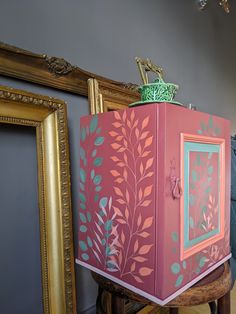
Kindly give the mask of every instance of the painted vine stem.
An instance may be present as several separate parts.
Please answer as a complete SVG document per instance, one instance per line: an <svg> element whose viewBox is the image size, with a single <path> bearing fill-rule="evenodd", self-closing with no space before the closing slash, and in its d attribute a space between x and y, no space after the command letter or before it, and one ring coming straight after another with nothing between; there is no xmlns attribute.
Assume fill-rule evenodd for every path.
<svg viewBox="0 0 236 314"><path fill-rule="evenodd" d="M153 271L153 269L141 266L147 259L147 255L153 247L152 243L141 244L140 238L148 238L151 234L147 231L153 225L153 217L144 218L143 212L151 203L150 196L153 188L153 184L148 185L145 181L153 176L153 165L154 159L151 155L150 147L153 141L153 137L147 129L150 120L149 115L140 122L135 116L135 112L131 110L128 117L127 111L122 112L114 112L115 121L113 124L114 130L108 132L114 141L111 145L116 154L110 157L114 163L114 168L110 172L114 179L115 184L114 191L117 197L114 203L113 208L117 216L116 220L119 224L119 231L120 237L116 242L118 254L113 256L112 259L120 272L120 278L130 275L138 282L142 283L142 277L150 275Z"/></svg>

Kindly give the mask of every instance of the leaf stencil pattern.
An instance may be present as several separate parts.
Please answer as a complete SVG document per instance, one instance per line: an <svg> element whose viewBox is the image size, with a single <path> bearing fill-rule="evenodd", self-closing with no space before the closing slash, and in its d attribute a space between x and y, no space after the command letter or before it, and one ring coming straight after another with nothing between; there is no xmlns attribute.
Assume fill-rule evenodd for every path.
<svg viewBox="0 0 236 314"><path fill-rule="evenodd" d="M101 129L98 124L98 116L96 115L91 118L87 126L82 127L81 134L80 161L80 189L79 198L80 202L79 219L79 246L81 259L86 262L93 256L97 264L99 264L102 269L112 272L118 271L119 267L115 262L114 257L118 252L116 249L116 242L118 238L117 230L117 222L115 225L114 221L116 214L112 208L112 197L100 196L102 192L102 181L103 179L100 170L103 163L103 158L99 155L102 150L105 139L101 135ZM88 206L88 199L89 201L90 206ZM92 201L93 206L90 205Z"/></svg>
<svg viewBox="0 0 236 314"><path fill-rule="evenodd" d="M190 160L189 183L189 239L194 239L210 232L217 228L219 223L218 214L219 202L218 198L219 184L217 184L219 176L219 153L197 152L190 152Z"/></svg>
<svg viewBox="0 0 236 314"><path fill-rule="evenodd" d="M212 116L209 116L208 120L206 121L202 121L200 122L200 126L198 130L197 131L198 134L203 135L219 137L221 134L221 129L214 121Z"/></svg>
<svg viewBox="0 0 236 314"><path fill-rule="evenodd" d="M90 226L92 219L92 213L90 209L87 204L89 197L88 189L88 185L91 185L96 192L96 197L95 201L99 199L99 192L101 188L100 184L102 180L102 178L99 174L96 166L97 150L95 147L99 146L98 143L102 143L104 139L97 140L100 138L97 133L98 127L98 117L94 116L90 121L89 125L82 127L81 132L80 160L80 169L79 173L80 177L80 186L79 199L80 203L79 216L79 245L81 252L85 251L81 256L82 260L88 261L90 257L90 253L95 245L94 240L88 235L88 231L91 227ZM88 143L91 148L92 149L88 150L83 147ZM90 170L90 161L94 165L94 169Z"/></svg>
<svg viewBox="0 0 236 314"><path fill-rule="evenodd" d="M115 221L119 224L118 229L120 237L116 239L116 254L111 257L117 270L119 268L120 277L131 276L139 283L143 283L143 277L152 275L153 269L144 266L153 248L153 243L147 243L150 236L150 228L153 226L154 217L147 217L146 213L152 202L153 185L151 179L154 173L154 158L152 152L153 135L148 130L150 117L148 115L141 121L137 119L133 110L122 112L114 112L115 121L113 124L114 129L109 133L113 141L111 146L114 151L114 155L110 157L114 164L114 168L110 172L115 184L113 188L116 196L113 203L113 208L116 215Z"/></svg>
<svg viewBox="0 0 236 314"><path fill-rule="evenodd" d="M229 226L227 222L230 217L225 217L225 235L223 239L212 245L202 251L201 260L201 264L199 260L198 272L200 272L201 267L210 267L220 260L229 253ZM201 221L199 221L199 225L203 232L209 232L215 228L219 222L213 217L218 217L217 213L219 210L219 204L218 195L213 193L210 189L206 189L207 195L206 201L206 205L202 207L202 214ZM200 126L197 132L202 135L208 136L221 137L222 133L221 127L217 125L212 116L210 116L207 121L201 121ZM214 176L214 172L217 172L217 167L213 165L208 165L207 171L209 178L208 182L212 182L211 181L210 177ZM214 157L214 153L208 153L208 160L213 161ZM216 181L219 180L217 177ZM214 178L211 179L214 181Z"/></svg>
<svg viewBox="0 0 236 314"><path fill-rule="evenodd" d="M203 251L202 253L204 254L204 266L209 267L210 267L227 255L229 251L229 238L230 234L229 230L229 226L227 223L227 218L225 221L225 236L222 240L221 243L218 242L210 246L204 250Z"/></svg>
<svg viewBox="0 0 236 314"><path fill-rule="evenodd" d="M97 217L97 221L95 223L94 233L96 237L94 240L95 247L93 250L93 252L100 264L102 264L104 270L108 270L110 272L115 272L119 270L119 267L115 260L114 256L116 256L118 252L116 248L116 242L118 241L117 224L115 225L114 221L116 214L112 209L112 198L110 197L108 202L108 197L104 197L100 199L99 204L100 212L96 213Z"/></svg>

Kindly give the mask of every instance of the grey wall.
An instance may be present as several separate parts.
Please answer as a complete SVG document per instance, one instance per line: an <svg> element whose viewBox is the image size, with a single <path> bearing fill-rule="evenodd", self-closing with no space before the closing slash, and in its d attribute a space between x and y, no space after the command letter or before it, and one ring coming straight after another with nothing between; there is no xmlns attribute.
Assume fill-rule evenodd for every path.
<svg viewBox="0 0 236 314"><path fill-rule="evenodd" d="M231 0L232 11L228 16L218 6L216 1L209 1L209 9L204 12L199 12L196 7L196 0L173 1L169 0L121 0L117 1L105 0L90 1L86 0L43 0L39 1L21 0L1 0L0 23L0 37L2 41L36 52L62 57L86 70L121 81L140 83L139 77L134 61L134 56L149 57L164 68L166 80L180 84L180 91L175 99L185 104L192 103L200 110L228 118L232 120L232 133L236 133L236 91L235 87L236 77L236 45L234 33L236 25L236 4ZM2 80L5 84L22 88L65 99L68 103L72 169L72 185L74 218L76 216L77 200L79 117L84 114L88 113L88 104L86 99L46 89L41 89L14 81ZM87 308L95 302L95 287L87 271L78 269L79 304L80 311Z"/></svg>
<svg viewBox="0 0 236 314"><path fill-rule="evenodd" d="M0 207L1 211L0 228L0 248L1 252L0 265L0 312L5 314L22 313L33 313L38 314L42 313L42 300L41 277L40 264L39 213L37 209L37 171L35 171L37 164L35 133L34 128L19 126L13 126L5 124L0 124L0 172L1 176L0 183Z"/></svg>

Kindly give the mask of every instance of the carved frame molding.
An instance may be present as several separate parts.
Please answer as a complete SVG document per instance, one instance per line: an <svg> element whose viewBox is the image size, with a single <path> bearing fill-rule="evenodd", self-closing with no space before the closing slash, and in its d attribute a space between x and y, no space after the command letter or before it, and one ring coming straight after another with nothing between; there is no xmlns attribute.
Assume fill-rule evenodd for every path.
<svg viewBox="0 0 236 314"><path fill-rule="evenodd" d="M67 112L65 103L59 100L22 91L2 86L0 86L0 122L4 123L29 126L34 127L36 131L38 175L40 238L42 289L44 314L76 314L74 263L70 187L69 156L67 120Z"/></svg>
<svg viewBox="0 0 236 314"><path fill-rule="evenodd" d="M138 100L137 85L129 83L118 82L86 71L76 66L71 65L70 63L62 58L52 57L42 54L33 53L4 43L0 43L0 75L6 76L58 89L64 91L84 96L88 96L88 79L96 79L99 83L100 92L110 99L117 99L119 94L124 98Z"/></svg>

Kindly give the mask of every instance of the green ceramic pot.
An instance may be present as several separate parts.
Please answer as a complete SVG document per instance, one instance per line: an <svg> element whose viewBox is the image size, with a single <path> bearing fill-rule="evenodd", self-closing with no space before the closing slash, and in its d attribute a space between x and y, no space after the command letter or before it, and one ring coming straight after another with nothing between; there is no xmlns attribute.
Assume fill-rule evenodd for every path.
<svg viewBox="0 0 236 314"><path fill-rule="evenodd" d="M166 83L161 79L157 79L152 83L146 84L139 87L139 91L141 95L141 101L145 102L149 101L158 102L172 102L178 89L178 85L177 85L170 83Z"/></svg>

